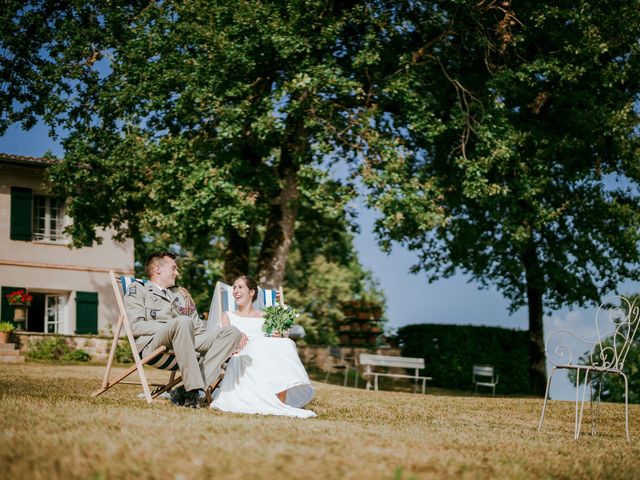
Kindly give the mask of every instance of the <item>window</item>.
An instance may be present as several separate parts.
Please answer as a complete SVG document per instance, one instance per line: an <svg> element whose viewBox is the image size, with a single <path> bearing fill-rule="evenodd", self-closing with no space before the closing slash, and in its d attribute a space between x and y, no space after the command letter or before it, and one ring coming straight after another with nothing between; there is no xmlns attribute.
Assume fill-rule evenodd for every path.
<svg viewBox="0 0 640 480"><path fill-rule="evenodd" d="M65 309L65 297L56 295L46 295L45 329L45 333L64 333Z"/></svg>
<svg viewBox="0 0 640 480"><path fill-rule="evenodd" d="M34 195L33 210L33 240L42 240L56 242L66 240L63 233L64 225L64 213L63 202L55 198L41 195Z"/></svg>

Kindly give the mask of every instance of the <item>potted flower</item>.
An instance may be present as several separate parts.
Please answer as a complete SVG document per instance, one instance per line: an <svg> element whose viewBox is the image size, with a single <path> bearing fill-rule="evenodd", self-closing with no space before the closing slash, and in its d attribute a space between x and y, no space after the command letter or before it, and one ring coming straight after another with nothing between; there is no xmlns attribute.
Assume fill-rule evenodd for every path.
<svg viewBox="0 0 640 480"><path fill-rule="evenodd" d="M15 328L15 327L12 323L8 322L0 322L0 343L9 343L9 338L11 333Z"/></svg>
<svg viewBox="0 0 640 480"><path fill-rule="evenodd" d="M13 321L18 325L22 322L26 321L26 310L30 305L33 298L29 293L22 289L10 293L6 295L8 302L14 309L14 316Z"/></svg>

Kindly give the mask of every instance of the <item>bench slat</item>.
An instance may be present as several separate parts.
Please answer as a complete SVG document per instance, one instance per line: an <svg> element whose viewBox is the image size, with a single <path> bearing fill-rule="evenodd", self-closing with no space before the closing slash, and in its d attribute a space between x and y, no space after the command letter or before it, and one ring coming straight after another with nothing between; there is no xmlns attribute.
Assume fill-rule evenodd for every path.
<svg viewBox="0 0 640 480"><path fill-rule="evenodd" d="M390 373L370 372L366 372L362 374L364 375L362 376L370 376L368 375L378 376L393 377L413 379L421 379L432 380L432 377L425 376L407 375Z"/></svg>
<svg viewBox="0 0 640 480"><path fill-rule="evenodd" d="M367 365L387 367L408 368L417 368L421 369L425 368L424 358L391 356L368 354L360 354L360 365Z"/></svg>

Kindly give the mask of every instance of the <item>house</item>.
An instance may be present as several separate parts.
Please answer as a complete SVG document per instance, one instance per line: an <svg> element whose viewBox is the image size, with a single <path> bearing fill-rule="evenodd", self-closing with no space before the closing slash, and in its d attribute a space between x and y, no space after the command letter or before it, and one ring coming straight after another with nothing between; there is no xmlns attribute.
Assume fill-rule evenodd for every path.
<svg viewBox="0 0 640 480"><path fill-rule="evenodd" d="M110 231L99 232L104 239L101 245L95 244L81 248L70 248L70 240L62 231L72 220L65 215L64 203L48 194L44 181L44 173L49 166L59 161L55 159L19 156L0 153L0 284L2 296L0 315L2 321L12 320L14 312L5 295L19 289L26 289L34 297L28 310L25 330L32 332L71 334L94 334L105 330L113 320L115 310L115 300L108 274L109 270L129 274L134 271L134 247L132 239L121 243L112 240Z"/></svg>

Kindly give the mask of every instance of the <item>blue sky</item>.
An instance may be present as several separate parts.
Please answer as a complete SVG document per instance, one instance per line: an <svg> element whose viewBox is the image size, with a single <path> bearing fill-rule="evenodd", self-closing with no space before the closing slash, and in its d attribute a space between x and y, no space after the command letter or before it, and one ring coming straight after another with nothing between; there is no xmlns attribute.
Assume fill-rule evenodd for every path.
<svg viewBox="0 0 640 480"><path fill-rule="evenodd" d="M397 245L389 255L380 251L373 233L373 225L376 215L362 206L359 210L360 216L360 233L356 236L355 243L362 263L374 273L386 295L388 327L398 327L409 324L422 323L461 324L496 326L511 328L526 329L528 322L526 309L521 309L509 315L507 302L495 288L480 289L478 284L471 282L462 274L429 284L424 275L408 273L410 266L415 263L416 255ZM0 152L19 155L42 156L48 149L61 158L64 154L59 143L50 139L46 128L40 123L26 133L16 126L10 128L4 136L0 137ZM559 328L567 329L589 340L593 335L594 319L596 308L571 309L565 308L545 316L545 336ZM570 384L565 372L561 371L554 377L551 393L554 399L570 400L575 399L575 387ZM619 286L618 293L631 293L640 292L640 283L628 282Z"/></svg>

